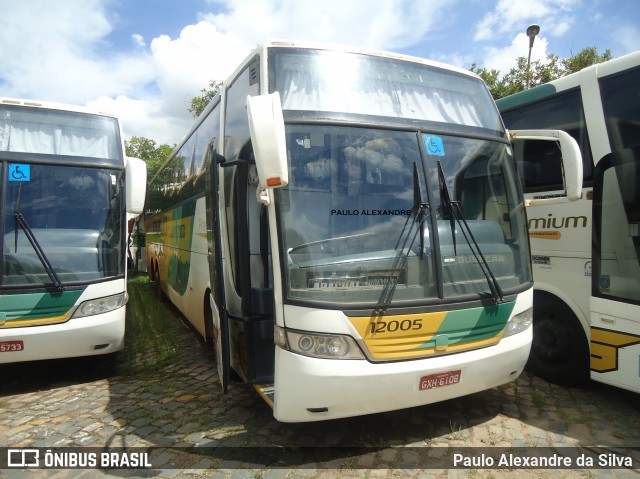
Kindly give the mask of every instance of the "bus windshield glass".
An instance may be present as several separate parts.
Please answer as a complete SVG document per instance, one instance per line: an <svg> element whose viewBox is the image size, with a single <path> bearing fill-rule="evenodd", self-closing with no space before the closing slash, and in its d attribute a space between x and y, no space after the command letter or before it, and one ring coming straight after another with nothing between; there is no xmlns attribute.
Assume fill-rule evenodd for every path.
<svg viewBox="0 0 640 479"><path fill-rule="evenodd" d="M465 295L489 294L490 289L479 262L488 265L503 291L514 291L531 281L525 223L518 212L522 208L509 145L494 141L386 130L318 125L287 125L287 143L290 159L289 186L279 189L279 211L287 297L295 301L327 301L339 307L361 304L378 304L389 281L394 283L393 304L460 298ZM444 203L437 162L441 163L447 190L462 212L474 239L469 238ZM477 243L484 259L473 253L472 241ZM415 214L420 203L425 213L421 221Z"/></svg>
<svg viewBox="0 0 640 479"><path fill-rule="evenodd" d="M16 163L8 162L3 177L0 203L3 207L1 272L0 287L41 287L51 285L51 275L47 273L41 254L45 256L63 286L124 275L124 254L122 250L124 229L122 170L55 165ZM29 236L35 239L38 245L34 245Z"/></svg>
<svg viewBox="0 0 640 479"><path fill-rule="evenodd" d="M66 156L99 159L115 165L123 165L122 148L117 118L67 111L34 108L12 105L0 105L0 155L5 156L7 152Z"/></svg>
<svg viewBox="0 0 640 479"><path fill-rule="evenodd" d="M272 89L280 92L283 110L294 111L368 115L405 120L447 124L447 130L457 126L479 128L490 134L503 133L503 128L495 105L485 84L479 79L468 75L423 64L395 59L341 52L305 50L291 50L281 51L273 48L272 53L276 79Z"/></svg>

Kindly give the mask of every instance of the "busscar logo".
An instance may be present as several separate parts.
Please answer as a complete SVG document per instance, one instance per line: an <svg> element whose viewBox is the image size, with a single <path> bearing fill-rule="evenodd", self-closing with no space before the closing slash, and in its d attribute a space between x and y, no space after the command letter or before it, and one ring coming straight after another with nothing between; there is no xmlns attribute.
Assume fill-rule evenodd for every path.
<svg viewBox="0 0 640 479"><path fill-rule="evenodd" d="M35 449L7 449L7 467L17 467L21 468L32 467L39 467L39 450Z"/></svg>

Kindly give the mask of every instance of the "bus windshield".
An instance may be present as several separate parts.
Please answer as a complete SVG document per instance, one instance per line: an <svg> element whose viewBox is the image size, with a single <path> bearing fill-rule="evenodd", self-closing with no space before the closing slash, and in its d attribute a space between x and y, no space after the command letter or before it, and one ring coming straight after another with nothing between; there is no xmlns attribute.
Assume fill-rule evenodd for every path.
<svg viewBox="0 0 640 479"><path fill-rule="evenodd" d="M287 125L287 140L290 159L289 185L279 191L279 209L287 298L296 301L327 301L339 307L378 303L388 282L394 281L393 304L459 299L468 294L488 294L490 289L479 261L488 266L504 292L531 283L531 273L527 256L526 226L517 211L521 208L517 178L514 174L510 147L506 143L451 136L361 128L315 125ZM457 202L484 259L475 254L468 237L444 204L438 169L438 159L452 200ZM425 211L422 223L415 224L417 202L423 203Z"/></svg>
<svg viewBox="0 0 640 479"><path fill-rule="evenodd" d="M123 191L121 179L122 170L39 164L9 163L3 183L1 204L3 205L3 233L0 237L2 248L0 287L12 287L21 286L39 287L51 285L51 276L47 271L38 251L45 256L63 285L92 281L124 274L123 236L124 232ZM29 240L29 235L36 239L39 247ZM26 227L17 220L18 215L24 220Z"/></svg>
<svg viewBox="0 0 640 479"><path fill-rule="evenodd" d="M122 165L123 161L118 122L116 118L105 116L67 111L43 109L12 105L0 105L0 152L28 153L102 159L113 165Z"/></svg>
<svg viewBox="0 0 640 479"><path fill-rule="evenodd" d="M458 126L484 129L487 134L503 134L504 130L495 105L484 83L478 78L424 64L374 56L332 51L294 50L279 51L275 49L271 52L275 59L273 63L276 73L274 90L280 92L283 110L308 112L338 112L342 115L370 115L411 121L430 122L446 126L449 130Z"/></svg>

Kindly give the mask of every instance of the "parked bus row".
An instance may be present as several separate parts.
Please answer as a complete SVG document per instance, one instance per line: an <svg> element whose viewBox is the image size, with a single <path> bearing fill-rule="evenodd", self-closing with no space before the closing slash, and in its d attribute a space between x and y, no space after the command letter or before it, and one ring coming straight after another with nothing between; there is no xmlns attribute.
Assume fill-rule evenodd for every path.
<svg viewBox="0 0 640 479"><path fill-rule="evenodd" d="M482 391L516 379L526 365L549 380L572 382L589 377L638 392L640 355L640 268L637 101L638 53L495 102L481 79L471 72L422 59L377 51L303 43L271 42L257 47L228 79L147 186L145 207L146 265L159 295L169 299L213 349L223 391L232 380L251 384L270 406L276 419L288 422L316 421L412 407ZM0 207L3 212L0 273L0 362L108 353L122 349L126 295L126 219L143 211L146 177L143 162L125 157L119 121L111 116L68 107L5 99L0 102Z"/></svg>

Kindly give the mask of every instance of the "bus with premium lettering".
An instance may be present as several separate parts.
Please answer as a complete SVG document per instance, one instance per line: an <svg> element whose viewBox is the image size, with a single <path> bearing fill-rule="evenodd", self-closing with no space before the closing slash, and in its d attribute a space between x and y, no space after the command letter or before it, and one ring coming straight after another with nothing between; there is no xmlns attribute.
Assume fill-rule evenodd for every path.
<svg viewBox="0 0 640 479"><path fill-rule="evenodd" d="M0 210L4 219L0 224L0 363L108 354L123 349L125 327L127 218L142 213L145 199L146 165L140 159L126 157L120 123L115 116L74 106L6 98L0 98Z"/></svg>
<svg viewBox="0 0 640 479"><path fill-rule="evenodd" d="M583 159L582 198L578 201L529 208L528 226L533 258L534 293L533 343L528 368L537 375L563 384L576 385L591 379L640 393L640 149L640 51L600 64L591 66L571 75L497 101L507 128L553 128L565 131L578 141ZM562 195L561 167L557 151L552 144L533 141L515 141L514 150L526 200Z"/></svg>
<svg viewBox="0 0 640 479"><path fill-rule="evenodd" d="M486 85L474 73L418 58L362 49L290 42L271 42L257 47L228 79L149 184L145 221L147 268L160 296L168 298L213 347L223 391L233 379L252 385L270 405L277 420L287 422L315 421L407 408L474 393L515 380L528 360L531 338L532 279L524 204L508 136ZM564 146L568 195L574 197L580 163L577 145L567 134L546 131L529 134Z"/></svg>

